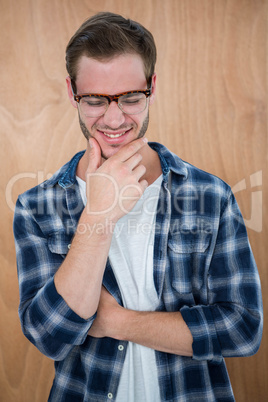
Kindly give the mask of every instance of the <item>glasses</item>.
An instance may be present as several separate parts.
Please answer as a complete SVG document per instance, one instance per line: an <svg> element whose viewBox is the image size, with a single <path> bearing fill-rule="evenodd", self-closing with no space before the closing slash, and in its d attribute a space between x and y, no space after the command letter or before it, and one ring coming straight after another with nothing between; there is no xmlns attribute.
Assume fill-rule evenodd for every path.
<svg viewBox="0 0 268 402"><path fill-rule="evenodd" d="M151 94L152 88L150 78L150 88L143 90L130 91L121 93L115 95L99 94L84 94L78 95L73 93L74 99L79 105L81 111L85 116L90 117L99 117L105 114L111 102L115 101L122 112L129 115L133 115L138 114L142 112L146 109L147 105L148 98ZM72 91L75 86L72 81Z"/></svg>

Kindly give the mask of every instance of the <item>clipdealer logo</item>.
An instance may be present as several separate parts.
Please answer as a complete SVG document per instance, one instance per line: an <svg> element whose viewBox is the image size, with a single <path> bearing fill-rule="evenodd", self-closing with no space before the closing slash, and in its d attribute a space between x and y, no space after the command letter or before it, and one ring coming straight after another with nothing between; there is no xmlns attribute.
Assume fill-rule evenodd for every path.
<svg viewBox="0 0 268 402"><path fill-rule="evenodd" d="M245 216L249 216L249 219L243 218L239 215L235 215L235 217L239 222L243 219L247 228L259 233L262 231L263 225L263 190L262 192L263 177L262 170L260 170L250 175L249 180L251 192L250 213L248 214L244 213ZM24 179L30 179L34 181L34 185L38 185L50 178L53 174L48 174L45 178L44 172L39 171L35 173L31 172L26 172L17 174L11 177L8 182L6 186L5 192L5 196L6 202L10 210L13 212L15 211L15 201L13 195L15 185L20 181ZM234 195L238 194L238 193L248 189L247 184L248 181L244 178L237 183L232 187L232 191ZM44 213L44 209L40 208L40 213Z"/></svg>
<svg viewBox="0 0 268 402"><path fill-rule="evenodd" d="M262 190L261 188L263 179L262 178L262 169L250 175L251 200L251 205L250 218L244 220L246 227L254 231L259 233L262 231L263 213L263 203ZM240 192L247 189L247 183L245 178L236 184L232 188L233 194L235 195ZM235 217L239 220L241 220L240 216Z"/></svg>

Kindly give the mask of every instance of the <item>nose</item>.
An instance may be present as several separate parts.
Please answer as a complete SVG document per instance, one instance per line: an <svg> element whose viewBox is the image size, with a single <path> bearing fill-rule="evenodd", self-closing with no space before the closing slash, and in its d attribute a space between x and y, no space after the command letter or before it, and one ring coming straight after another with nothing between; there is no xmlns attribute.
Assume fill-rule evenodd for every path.
<svg viewBox="0 0 268 402"><path fill-rule="evenodd" d="M125 116L118 106L117 102L113 101L112 101L108 107L103 117L104 123L108 126L115 129L125 122Z"/></svg>

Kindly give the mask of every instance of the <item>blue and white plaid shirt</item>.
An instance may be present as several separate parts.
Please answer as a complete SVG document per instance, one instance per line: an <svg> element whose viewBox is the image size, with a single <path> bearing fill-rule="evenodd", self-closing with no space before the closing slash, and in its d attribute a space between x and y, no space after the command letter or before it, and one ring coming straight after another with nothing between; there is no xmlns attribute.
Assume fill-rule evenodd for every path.
<svg viewBox="0 0 268 402"><path fill-rule="evenodd" d="M183 161L160 144L150 143L151 147L158 152L161 162L163 177L158 203L155 230L154 263L154 281L159 300L158 311L180 311L193 336L193 357L186 357L155 351L161 401L233 401L234 397L223 357L248 356L258 352L262 333L262 306L260 280L248 240L246 230L237 204L229 186L216 177L202 171ZM49 180L19 196L16 207L14 225L20 293L19 313L24 334L41 352L55 361L55 377L49 400L66 402L115 400L128 343L109 338L96 339L87 335L96 315L87 320L83 319L70 309L62 297L57 293L54 283L54 275L65 258L75 233L79 218L84 207L76 177L76 166L84 152L79 152ZM111 267L108 260L102 283L122 306L121 295Z"/></svg>

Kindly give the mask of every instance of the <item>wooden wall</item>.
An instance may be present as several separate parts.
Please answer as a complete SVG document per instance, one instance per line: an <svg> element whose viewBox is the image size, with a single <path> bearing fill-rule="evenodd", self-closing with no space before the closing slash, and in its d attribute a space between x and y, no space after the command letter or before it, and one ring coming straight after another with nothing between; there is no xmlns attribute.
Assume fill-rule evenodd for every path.
<svg viewBox="0 0 268 402"><path fill-rule="evenodd" d="M12 228L14 203L18 194L44 180L64 163L77 151L84 148L85 144L77 122L76 114L69 103L65 86L65 47L69 38L87 17L99 11L112 11L137 20L146 25L154 34L158 48L158 81L157 102L152 106L149 138L163 143L186 160L224 179L233 187L246 222L251 243L259 268L263 287L265 312L267 316L267 214L265 208L268 196L266 183L267 133L266 97L267 93L267 0L47 0L0 0L0 86L1 190L0 295L0 333L1 338L0 361L0 400L4 402L42 402L47 400L53 376L53 363L38 352L22 335L17 314L18 302L18 290ZM237 402L265 401L268 393L267 384L267 327L265 327L263 340L260 350L254 357L229 359L227 363Z"/></svg>

